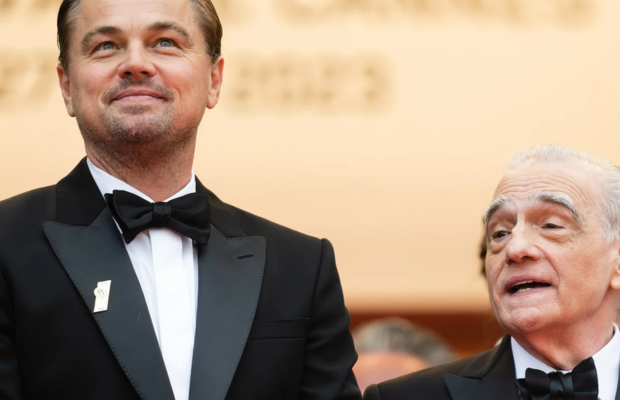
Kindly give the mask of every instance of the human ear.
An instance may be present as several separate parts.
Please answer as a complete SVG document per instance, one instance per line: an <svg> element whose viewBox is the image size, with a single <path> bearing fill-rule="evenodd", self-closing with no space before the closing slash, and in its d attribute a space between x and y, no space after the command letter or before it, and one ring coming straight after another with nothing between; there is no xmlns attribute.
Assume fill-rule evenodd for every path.
<svg viewBox="0 0 620 400"><path fill-rule="evenodd" d="M223 77L224 59L220 56L217 61L213 63L211 70L211 81L208 93L207 108L211 109L215 107L219 100L219 99Z"/></svg>
<svg viewBox="0 0 620 400"><path fill-rule="evenodd" d="M57 72L61 91L68 114L72 117L75 117L75 114L72 99L70 83L68 71L65 71L61 65L57 65Z"/></svg>
<svg viewBox="0 0 620 400"><path fill-rule="evenodd" d="M612 245L612 249L614 257L612 275L611 273L610 287L615 290L620 290L620 239L617 239Z"/></svg>

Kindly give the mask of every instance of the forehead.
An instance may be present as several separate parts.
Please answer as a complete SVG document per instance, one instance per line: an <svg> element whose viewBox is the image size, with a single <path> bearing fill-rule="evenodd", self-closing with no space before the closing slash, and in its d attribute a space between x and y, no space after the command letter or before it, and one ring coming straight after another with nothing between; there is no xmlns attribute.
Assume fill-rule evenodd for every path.
<svg viewBox="0 0 620 400"><path fill-rule="evenodd" d="M577 208L586 208L592 205L601 191L601 177L592 166L579 162L560 163L542 162L530 162L513 169L506 174L499 183L494 195L494 200L502 197L515 201L531 199L534 194L542 192L556 193L570 198Z"/></svg>
<svg viewBox="0 0 620 400"><path fill-rule="evenodd" d="M189 0L83 0L77 19L77 31L86 31L101 25L115 25L125 29L141 28L157 21L172 21L180 23L188 29L197 28L197 22L194 11L191 6Z"/></svg>

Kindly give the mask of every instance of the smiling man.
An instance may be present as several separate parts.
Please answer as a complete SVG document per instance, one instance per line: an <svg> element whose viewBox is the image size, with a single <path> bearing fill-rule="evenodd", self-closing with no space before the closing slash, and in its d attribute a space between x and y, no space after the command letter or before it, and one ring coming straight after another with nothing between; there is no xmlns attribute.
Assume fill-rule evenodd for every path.
<svg viewBox="0 0 620 400"><path fill-rule="evenodd" d="M358 400L362 398L351 370L356 358L331 244L282 227L224 203L198 181L192 170L197 131L206 109L217 106L225 64L221 56L222 27L210 0L64 0L58 14L59 82L68 114L76 119L84 140L87 157L59 183L0 202L0 400L52 399L75 400L232 400L267 399Z"/></svg>
<svg viewBox="0 0 620 400"><path fill-rule="evenodd" d="M620 334L613 322L620 295L620 170L608 163L560 146L544 146L532 149L515 157L499 185L485 215L487 242L486 270L490 301L497 319L508 334L497 347L487 352L371 387L364 393L367 400L443 399L462 400L568 400L619 400L620 394L618 388L620 368Z"/></svg>

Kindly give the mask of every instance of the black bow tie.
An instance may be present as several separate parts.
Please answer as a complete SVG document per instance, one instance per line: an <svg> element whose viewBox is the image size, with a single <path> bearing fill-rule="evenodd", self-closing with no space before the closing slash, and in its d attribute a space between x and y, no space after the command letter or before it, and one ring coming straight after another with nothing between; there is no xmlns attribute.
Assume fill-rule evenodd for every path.
<svg viewBox="0 0 620 400"><path fill-rule="evenodd" d="M547 374L539 370L527 368L525 379L517 379L516 384L524 400L598 400L598 381L596 368L593 360L591 357L578 364L570 373L554 372Z"/></svg>
<svg viewBox="0 0 620 400"><path fill-rule="evenodd" d="M106 194L105 196L109 209L123 232L124 240L128 245L141 232L147 229L157 227L166 227L192 239L202 245L207 245L210 233L210 210L207 195L194 193L166 202L151 203L131 193L124 191L115 190L112 194Z"/></svg>

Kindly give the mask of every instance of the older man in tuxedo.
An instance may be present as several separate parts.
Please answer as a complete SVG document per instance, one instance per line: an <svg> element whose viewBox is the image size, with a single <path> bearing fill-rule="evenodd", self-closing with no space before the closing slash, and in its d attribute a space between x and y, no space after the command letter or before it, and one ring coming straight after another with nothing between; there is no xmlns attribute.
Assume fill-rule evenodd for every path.
<svg viewBox="0 0 620 400"><path fill-rule="evenodd" d="M493 199L485 214L487 241L486 271L490 299L496 318L508 334L497 347L487 352L370 387L365 394L366 400L449 400L549 400L554 399L595 400L619 400L620 333L613 321L620 294L620 171L609 163L560 146L542 146L516 156L497 188Z"/></svg>
<svg viewBox="0 0 620 400"><path fill-rule="evenodd" d="M218 103L224 64L220 51L222 28L211 0L63 0L58 17L58 38L60 50L59 82L68 113L77 120L88 156L66 177L57 184L0 202L0 399L131 400L362 399L351 370L356 358L331 243L290 230L222 202L199 182L192 171L197 129L205 111Z"/></svg>

